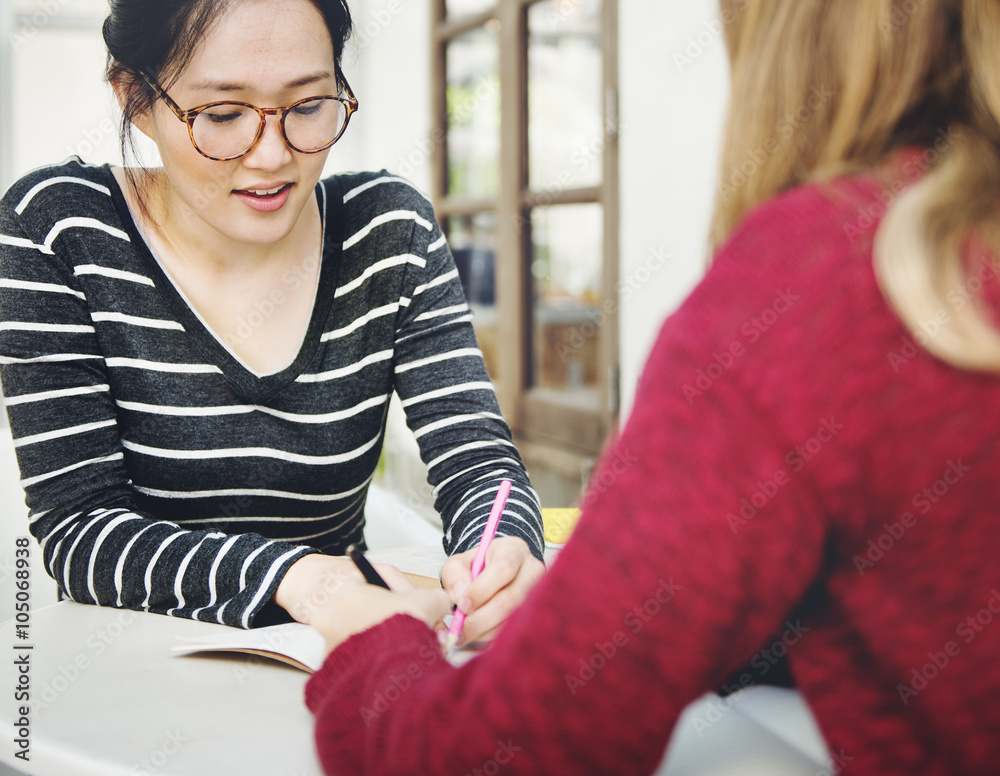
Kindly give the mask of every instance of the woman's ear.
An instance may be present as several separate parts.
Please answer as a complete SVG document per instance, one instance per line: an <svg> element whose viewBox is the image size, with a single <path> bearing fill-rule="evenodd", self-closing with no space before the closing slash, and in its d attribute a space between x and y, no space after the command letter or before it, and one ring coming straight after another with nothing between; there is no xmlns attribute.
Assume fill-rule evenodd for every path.
<svg viewBox="0 0 1000 776"><path fill-rule="evenodd" d="M121 110L125 113L129 100L136 91L142 89L141 84L127 72L118 72L111 79L110 83ZM131 117L132 123L138 130L151 139L153 139L151 118L149 110L141 110Z"/></svg>

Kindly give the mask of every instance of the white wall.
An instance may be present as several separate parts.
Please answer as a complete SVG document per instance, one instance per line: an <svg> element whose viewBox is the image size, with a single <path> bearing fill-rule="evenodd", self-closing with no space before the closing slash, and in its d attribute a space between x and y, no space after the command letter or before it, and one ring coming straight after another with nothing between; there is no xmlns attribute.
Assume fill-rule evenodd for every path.
<svg viewBox="0 0 1000 776"><path fill-rule="evenodd" d="M621 223L620 298L620 346L623 418L630 409L636 385L650 348L664 318L675 310L704 272L722 123L728 91L728 76L725 49L716 0L620 0L620 111L622 124L620 146Z"/></svg>
<svg viewBox="0 0 1000 776"><path fill-rule="evenodd" d="M387 168L390 172L404 175L426 191L430 186L429 139L431 135L430 94L430 9L428 0L350 0L356 29L343 58L344 71L360 103L360 108L343 140L334 148L328 168L332 171Z"/></svg>
<svg viewBox="0 0 1000 776"><path fill-rule="evenodd" d="M10 180L0 181L0 191L32 168L61 161L71 154L78 154L91 163L115 162L119 157L117 134L118 120L111 91L102 81L106 53L100 33L100 23L107 12L107 0L21 0L13 5L25 23L14 27L10 38L12 102L15 109L8 137L1 140L8 145L11 161L10 170L3 170Z"/></svg>

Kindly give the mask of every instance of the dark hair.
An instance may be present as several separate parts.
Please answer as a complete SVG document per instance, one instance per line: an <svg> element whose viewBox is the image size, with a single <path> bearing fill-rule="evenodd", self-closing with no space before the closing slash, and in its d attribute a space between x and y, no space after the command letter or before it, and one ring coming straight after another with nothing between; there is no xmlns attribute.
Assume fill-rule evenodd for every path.
<svg viewBox="0 0 1000 776"><path fill-rule="evenodd" d="M136 117L150 110L157 96L138 74L144 73L161 80L161 85L166 89L181 73L209 28L236 0L109 0L110 12L103 24L102 33L108 52L106 79L110 82L121 80L125 88L122 122L119 133L124 162L130 148L134 149L131 124ZM341 59L353 26L347 0L310 0L323 16L333 43L336 72L339 81L341 74ZM148 216L137 181L131 169L127 167L127 176L144 214Z"/></svg>

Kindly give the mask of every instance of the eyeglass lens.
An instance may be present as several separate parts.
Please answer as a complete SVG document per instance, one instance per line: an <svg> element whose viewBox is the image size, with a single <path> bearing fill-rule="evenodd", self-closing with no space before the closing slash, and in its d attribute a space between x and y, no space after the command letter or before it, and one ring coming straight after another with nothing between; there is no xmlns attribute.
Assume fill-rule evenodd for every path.
<svg viewBox="0 0 1000 776"><path fill-rule="evenodd" d="M253 144L262 120L259 114L253 109L236 104L221 104L206 109L197 115L192 126L192 133L195 144L205 154L216 157L228 157L243 153ZM288 142L298 150L307 152L323 149L334 141L347 120L347 107L340 101L327 96L302 102L287 112L284 124L285 135Z"/></svg>

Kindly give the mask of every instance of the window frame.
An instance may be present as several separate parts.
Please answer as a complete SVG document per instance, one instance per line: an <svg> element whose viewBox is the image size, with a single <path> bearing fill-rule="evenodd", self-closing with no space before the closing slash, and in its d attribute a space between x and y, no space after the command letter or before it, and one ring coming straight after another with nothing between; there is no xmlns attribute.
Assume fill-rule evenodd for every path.
<svg viewBox="0 0 1000 776"><path fill-rule="evenodd" d="M602 180L600 185L551 190L530 190L528 183L528 8L544 0L496 0L489 10L448 20L445 0L432 0L432 130L435 137L431 194L440 220L494 210L497 224L495 277L497 316L503 323L495 383L501 407L521 447L556 448L574 462L583 485L593 459L613 429L618 417L619 346L618 301L619 198L617 0L602 1L602 33L604 140ZM603 235L598 386L595 394L583 395L530 386L533 297L529 264L531 253L530 230L525 228L531 207L595 203L602 205ZM485 26L494 19L500 21L500 191L495 199L467 200L448 197L447 45L456 37Z"/></svg>

